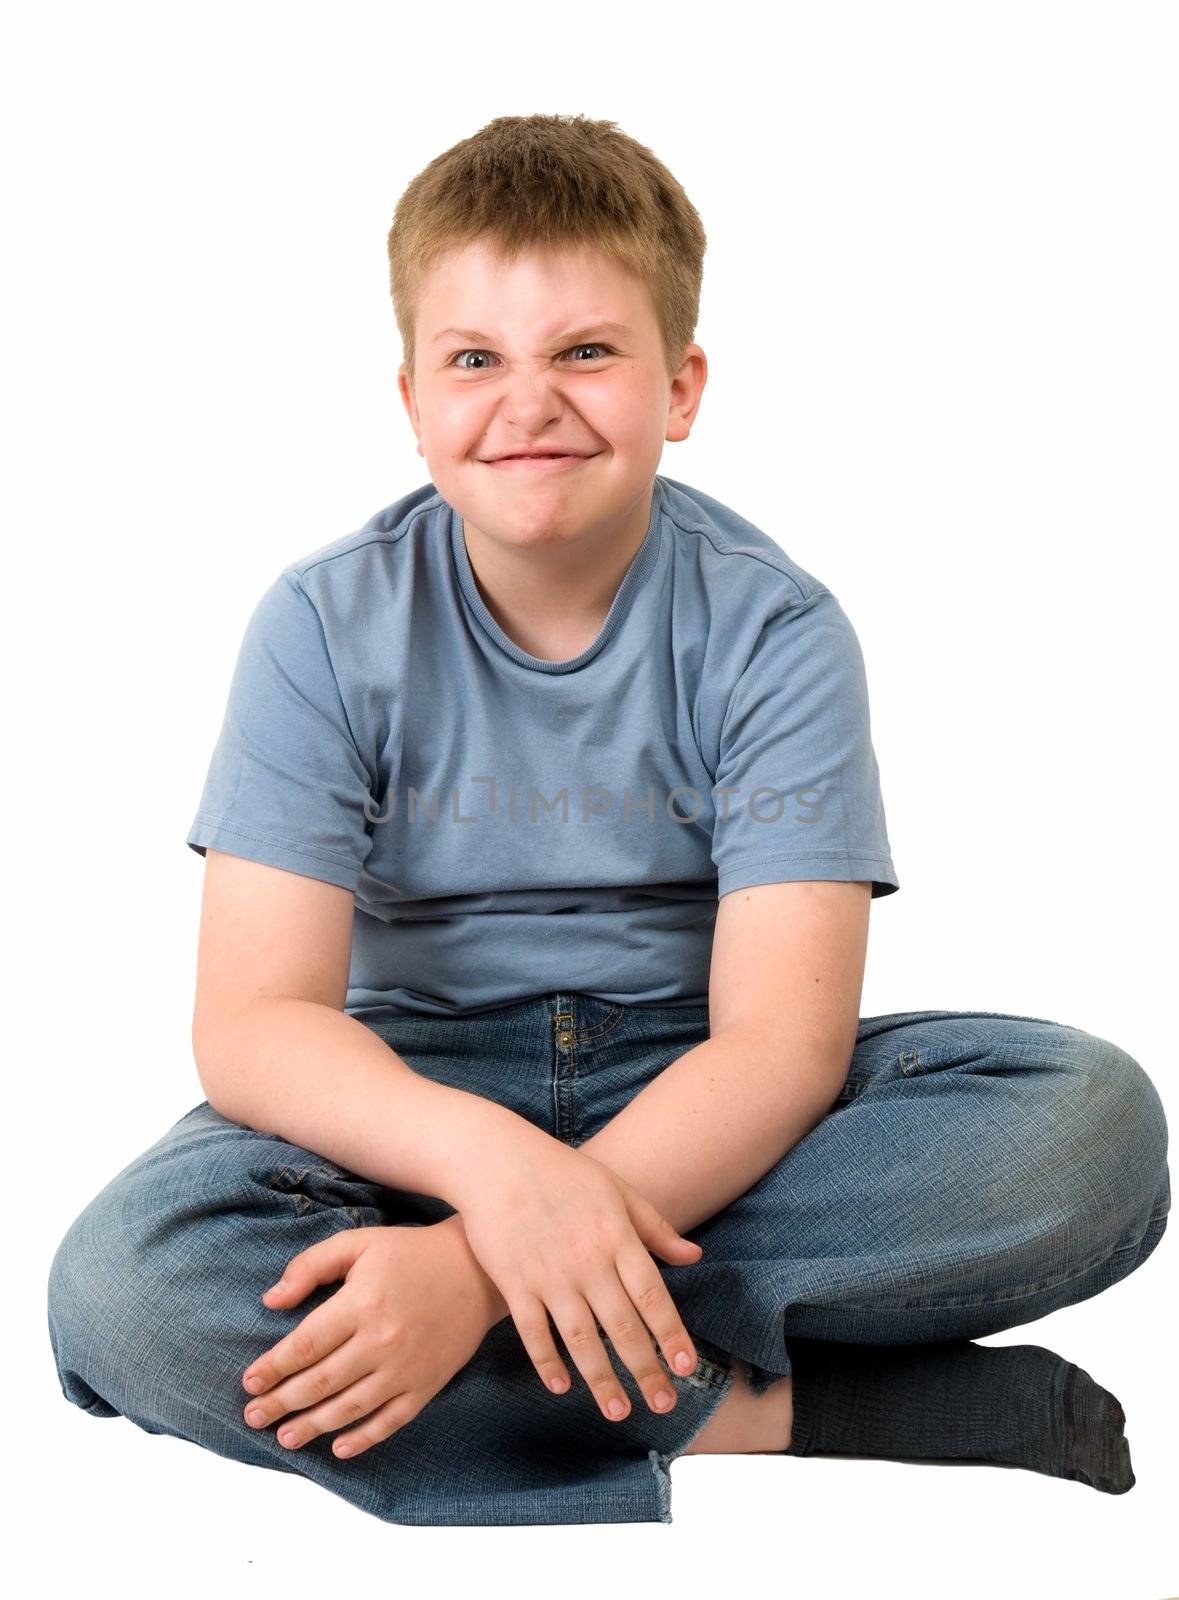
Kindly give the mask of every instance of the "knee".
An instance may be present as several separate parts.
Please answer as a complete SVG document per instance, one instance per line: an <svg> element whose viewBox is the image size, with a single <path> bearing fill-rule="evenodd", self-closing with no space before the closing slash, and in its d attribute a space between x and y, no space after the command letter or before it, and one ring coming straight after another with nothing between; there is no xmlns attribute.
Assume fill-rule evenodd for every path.
<svg viewBox="0 0 1179 1600"><path fill-rule="evenodd" d="M51 1263L47 1284L47 1324L52 1353L63 1394L72 1404L99 1416L119 1415L116 1409L87 1379L95 1377L95 1355L111 1318L110 1287L118 1281L109 1272L109 1252L101 1237L101 1208L95 1200L75 1219L59 1244Z"/></svg>
<svg viewBox="0 0 1179 1600"><path fill-rule="evenodd" d="M47 1289L50 1330L59 1341L72 1339L76 1329L84 1329L94 1321L98 1288L96 1273L99 1241L96 1236L95 1202L92 1202L72 1223L58 1245L50 1266Z"/></svg>
<svg viewBox="0 0 1179 1600"><path fill-rule="evenodd" d="M1160 1161L1167 1155L1168 1131L1164 1107L1155 1084L1142 1066L1125 1050L1106 1039L1086 1033L1085 1078L1086 1092L1093 1104L1100 1107L1111 1130L1118 1132L1146 1157L1153 1155Z"/></svg>
<svg viewBox="0 0 1179 1600"><path fill-rule="evenodd" d="M114 1181L75 1219L57 1247L49 1272L47 1302L49 1336L62 1392L67 1399L91 1415L124 1417L146 1430L199 1439L211 1416L234 1415L232 1370L226 1366L223 1383L214 1382L216 1356L230 1340L233 1323L245 1320L236 1304L220 1304L227 1297L206 1292L206 1281L220 1285L237 1277L235 1261L224 1249L215 1265L202 1253L199 1228L188 1226L158 1198L155 1211L149 1209L146 1191L134 1174Z"/></svg>
<svg viewBox="0 0 1179 1600"><path fill-rule="evenodd" d="M1137 1181L1143 1185L1145 1202L1169 1196L1167 1118L1158 1090L1145 1069L1126 1051L1109 1040L1075 1029L1068 1029L1067 1051L1077 1076L1073 1092L1098 1155L1117 1168L1124 1182Z"/></svg>

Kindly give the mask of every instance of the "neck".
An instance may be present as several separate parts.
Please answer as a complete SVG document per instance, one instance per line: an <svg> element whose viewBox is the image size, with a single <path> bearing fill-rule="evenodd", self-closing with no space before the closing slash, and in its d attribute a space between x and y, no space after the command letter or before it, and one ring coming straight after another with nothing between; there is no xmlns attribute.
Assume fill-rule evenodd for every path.
<svg viewBox="0 0 1179 1600"><path fill-rule="evenodd" d="M500 627L521 648L543 659L566 660L586 649L600 631L624 577L643 542L650 523L654 484L620 519L588 528L575 542L552 542L524 548L494 540L463 519L463 534L469 562L480 595Z"/></svg>

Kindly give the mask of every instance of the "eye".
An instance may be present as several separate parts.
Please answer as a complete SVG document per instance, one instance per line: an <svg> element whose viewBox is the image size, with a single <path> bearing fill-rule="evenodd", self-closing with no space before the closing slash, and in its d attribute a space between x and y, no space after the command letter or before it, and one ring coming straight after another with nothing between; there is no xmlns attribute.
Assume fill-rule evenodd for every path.
<svg viewBox="0 0 1179 1600"><path fill-rule="evenodd" d="M613 353L611 346L595 342L575 345L562 354L568 355L573 351L589 350ZM467 355L489 356L490 351L474 349L467 349L455 353L450 359L450 365ZM464 365L459 369L468 371L487 370ZM591 360L601 359L597 356L591 356ZM579 362L575 364L584 364L584 362Z"/></svg>

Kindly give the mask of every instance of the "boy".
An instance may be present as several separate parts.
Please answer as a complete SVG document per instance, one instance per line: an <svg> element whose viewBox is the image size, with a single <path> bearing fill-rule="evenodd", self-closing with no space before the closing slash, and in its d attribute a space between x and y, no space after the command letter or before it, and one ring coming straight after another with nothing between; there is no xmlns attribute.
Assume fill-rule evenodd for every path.
<svg viewBox="0 0 1179 1600"><path fill-rule="evenodd" d="M1045 1019L940 1011L859 1019L870 900L896 891L858 642L834 595L731 509L657 471L664 443L689 436L708 371L695 331L705 235L672 174L611 123L541 116L498 119L430 164L402 196L390 235L391 290L406 353L398 384L432 481L280 573L252 613L189 846L207 857L192 1043L206 1100L103 1191L61 1245L50 1280L50 1328L65 1393L83 1407L307 1476L391 1522L670 1520L668 1463L690 1450L855 1454L1015 1463L1120 1494L1134 1483L1118 1402L1077 1368L1036 1345L987 1350L969 1341L1097 1292L1144 1261L1162 1234L1169 1205L1165 1123L1154 1085L1117 1046ZM119 1354L120 1282L151 1282L163 1233L202 1291ZM124 1270L88 1271L76 1241L98 1234ZM248 1328L265 1268L284 1271L262 1298L271 1320ZM1046 1181L1035 1156L1047 1135L1062 1154ZM254 1401L230 1398L235 1369Z"/></svg>

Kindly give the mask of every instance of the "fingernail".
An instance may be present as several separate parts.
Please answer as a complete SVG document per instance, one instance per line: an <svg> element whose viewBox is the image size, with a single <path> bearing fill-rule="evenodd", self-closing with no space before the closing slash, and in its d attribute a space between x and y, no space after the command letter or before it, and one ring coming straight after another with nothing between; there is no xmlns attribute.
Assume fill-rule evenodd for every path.
<svg viewBox="0 0 1179 1600"><path fill-rule="evenodd" d="M677 1353L674 1359L674 1366L680 1373L685 1373L691 1370L694 1364L687 1352L682 1351Z"/></svg>
<svg viewBox="0 0 1179 1600"><path fill-rule="evenodd" d="M660 1390L655 1394L654 1399L655 1406L661 1410L668 1408L672 1402L672 1396L665 1390Z"/></svg>
<svg viewBox="0 0 1179 1600"><path fill-rule="evenodd" d="M263 1386L263 1381L261 1377L257 1375L253 1375L243 1380L245 1388L252 1393L259 1393Z"/></svg>
<svg viewBox="0 0 1179 1600"><path fill-rule="evenodd" d="M626 1408L623 1402L617 1398L609 1400L607 1409L610 1416L616 1419L621 1418L624 1414Z"/></svg>

